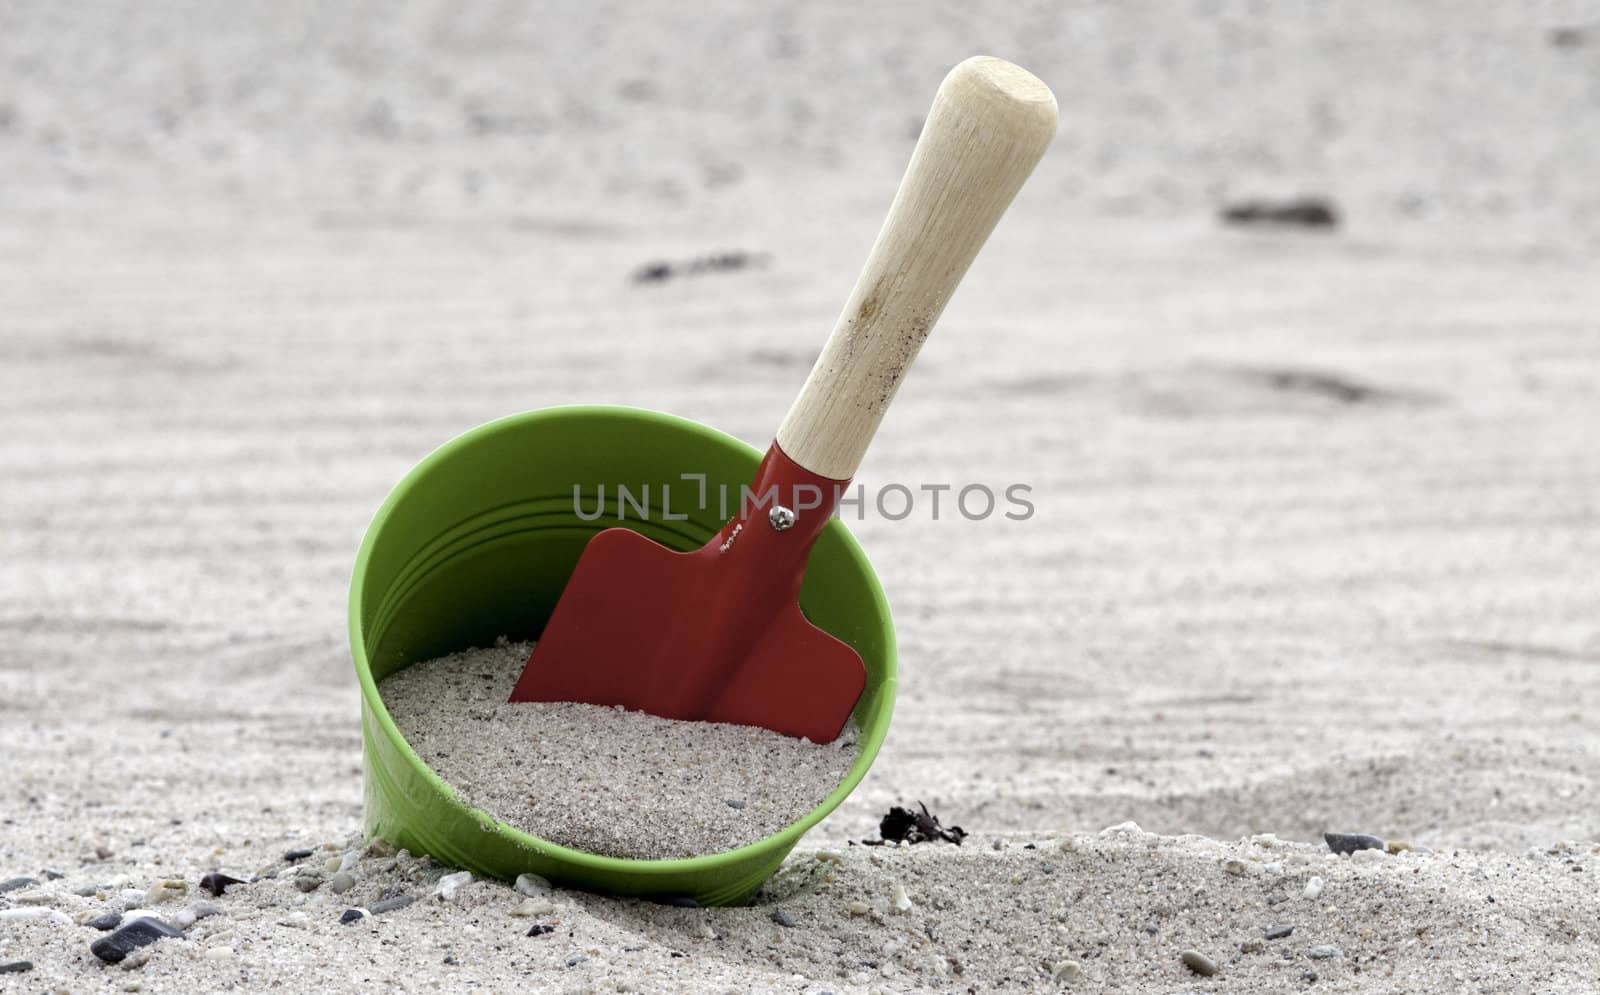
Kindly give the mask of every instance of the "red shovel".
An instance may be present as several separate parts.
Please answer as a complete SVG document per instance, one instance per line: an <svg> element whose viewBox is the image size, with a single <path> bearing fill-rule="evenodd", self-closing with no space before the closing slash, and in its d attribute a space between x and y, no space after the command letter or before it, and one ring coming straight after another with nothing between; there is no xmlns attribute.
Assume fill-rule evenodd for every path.
<svg viewBox="0 0 1600 995"><path fill-rule="evenodd" d="M883 228L829 340L779 430L738 512L705 546L693 552L675 552L625 528L607 529L590 540L511 696L511 701L571 701L622 706L669 718L754 725L821 743L838 736L864 687L864 667L854 649L812 625L801 612L798 595L809 550L832 514L908 368L974 257L1053 137L1058 113L1053 95L1036 77L1003 60L979 56L961 63L943 80Z"/></svg>

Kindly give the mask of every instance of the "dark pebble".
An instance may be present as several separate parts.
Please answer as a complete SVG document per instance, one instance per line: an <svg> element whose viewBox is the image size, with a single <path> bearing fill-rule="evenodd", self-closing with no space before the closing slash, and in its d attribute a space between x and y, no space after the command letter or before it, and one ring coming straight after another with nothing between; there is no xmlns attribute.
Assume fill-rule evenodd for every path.
<svg viewBox="0 0 1600 995"><path fill-rule="evenodd" d="M46 880L60 880L66 876L63 872L51 869L45 869L43 873Z"/></svg>
<svg viewBox="0 0 1600 995"><path fill-rule="evenodd" d="M1307 983L1314 983L1318 980L1319 976L1315 971L1309 970L1305 970L1301 976L1303 981Z"/></svg>
<svg viewBox="0 0 1600 995"><path fill-rule="evenodd" d="M315 851L311 849L298 849L289 851L283 854L283 859L288 862L294 862L305 859L313 855Z"/></svg>
<svg viewBox="0 0 1600 995"><path fill-rule="evenodd" d="M356 909L348 909L340 917L339 922L345 925L349 925L361 920L364 916L360 910Z"/></svg>
<svg viewBox="0 0 1600 995"><path fill-rule="evenodd" d="M526 935L532 937L549 934L555 932L555 927L551 925L541 924L534 924L529 930Z"/></svg>
<svg viewBox="0 0 1600 995"><path fill-rule="evenodd" d="M1293 932L1295 927L1292 925L1281 925L1267 929L1264 934L1265 939L1270 940L1275 940L1289 937Z"/></svg>
<svg viewBox="0 0 1600 995"><path fill-rule="evenodd" d="M212 872L202 876L198 886L216 897L222 896L228 886L247 883L242 880L224 874Z"/></svg>
<svg viewBox="0 0 1600 995"><path fill-rule="evenodd" d="M1222 213L1222 219L1226 224L1243 226L1262 225L1313 228L1336 228L1340 222L1338 212L1331 202L1317 198L1303 198L1279 202L1255 200L1227 206Z"/></svg>
<svg viewBox="0 0 1600 995"><path fill-rule="evenodd" d="M115 929L121 924L123 916L120 912L107 912L88 921L85 925L96 930L104 932Z"/></svg>
<svg viewBox="0 0 1600 995"><path fill-rule="evenodd" d="M1375 836L1364 834L1353 834L1325 833L1324 838L1327 845L1332 852L1340 854L1348 854L1361 850L1370 849L1385 850L1385 843L1382 839Z"/></svg>
<svg viewBox="0 0 1600 995"><path fill-rule="evenodd" d="M726 804L731 808L737 810L743 810L746 806L746 802L742 799L727 799Z"/></svg>
<svg viewBox="0 0 1600 995"><path fill-rule="evenodd" d="M673 268L670 263L662 262L652 262L639 267L634 271L632 278L634 282L639 283L663 282L671 278L673 274Z"/></svg>
<svg viewBox="0 0 1600 995"><path fill-rule="evenodd" d="M446 965L455 965L458 963L453 955L448 955L443 959L442 963Z"/></svg>
<svg viewBox="0 0 1600 995"><path fill-rule="evenodd" d="M0 881L0 894L2 894L34 885L39 883L37 879L30 877L16 877L4 881Z"/></svg>
<svg viewBox="0 0 1600 995"><path fill-rule="evenodd" d="M1552 29L1547 34L1548 42L1554 47L1562 49L1575 49L1583 46L1587 40L1587 32L1581 27L1566 26Z"/></svg>
<svg viewBox="0 0 1600 995"><path fill-rule="evenodd" d="M578 955L567 958L566 965L569 967L574 967L589 960L588 956Z"/></svg>
<svg viewBox="0 0 1600 995"><path fill-rule="evenodd" d="M0 964L0 974L5 974L24 973L32 970L34 966L31 961L16 961L3 964Z"/></svg>
<svg viewBox="0 0 1600 995"><path fill-rule="evenodd" d="M183 938L182 932L160 920L147 917L141 917L90 944L90 950L95 956L108 963L120 962L135 949L154 943L164 938Z"/></svg>
<svg viewBox="0 0 1600 995"><path fill-rule="evenodd" d="M1214 962L1200 952L1193 950L1186 950L1180 953L1180 959L1184 966L1196 974L1205 977L1214 976L1217 972L1217 968Z"/></svg>
<svg viewBox="0 0 1600 995"><path fill-rule="evenodd" d="M781 908L773 911L771 918L774 922L781 926L791 928L798 926L797 922L789 912Z"/></svg>
<svg viewBox="0 0 1600 995"><path fill-rule="evenodd" d="M370 910L373 914L380 914L405 908L415 901L414 897L407 895L399 895L375 903Z"/></svg>

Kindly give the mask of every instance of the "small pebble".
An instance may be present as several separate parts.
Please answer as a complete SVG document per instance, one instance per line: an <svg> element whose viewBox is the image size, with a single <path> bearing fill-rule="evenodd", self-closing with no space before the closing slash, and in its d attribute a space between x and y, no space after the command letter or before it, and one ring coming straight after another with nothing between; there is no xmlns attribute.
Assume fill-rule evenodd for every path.
<svg viewBox="0 0 1600 995"><path fill-rule="evenodd" d="M338 871L329 881L329 887L335 894L344 894L353 888L356 882L354 877L346 871Z"/></svg>
<svg viewBox="0 0 1600 995"><path fill-rule="evenodd" d="M340 924L346 925L350 925L366 917L367 913L364 910L352 908L345 911L341 916L339 920Z"/></svg>
<svg viewBox="0 0 1600 995"><path fill-rule="evenodd" d="M219 946L208 948L204 954L205 958L213 961L222 962L230 962L234 960L236 955L232 947L228 946Z"/></svg>
<svg viewBox="0 0 1600 995"><path fill-rule="evenodd" d="M345 853L339 862L338 871L347 872L353 869L359 862L361 858L361 852L352 850Z"/></svg>
<svg viewBox="0 0 1600 995"><path fill-rule="evenodd" d="M535 923L531 926L526 935L530 937L534 937L553 933L555 929L554 925L540 924Z"/></svg>
<svg viewBox="0 0 1600 995"><path fill-rule="evenodd" d="M717 935L708 922L704 919L700 919L695 922L693 934L700 939L712 940L717 939Z"/></svg>
<svg viewBox="0 0 1600 995"><path fill-rule="evenodd" d="M1388 861L1391 857L1385 849L1362 849L1349 854L1351 861L1358 864L1374 864Z"/></svg>
<svg viewBox="0 0 1600 995"><path fill-rule="evenodd" d="M312 874L300 874L295 877L294 883L295 887L302 892L309 893L315 891L323 884L323 880L320 875Z"/></svg>
<svg viewBox="0 0 1600 995"><path fill-rule="evenodd" d="M1261 939L1255 938L1251 938L1242 942L1240 946L1241 952L1248 954L1258 953L1265 949L1265 944Z"/></svg>
<svg viewBox="0 0 1600 995"><path fill-rule="evenodd" d="M30 877L15 877L0 882L0 894L6 893L28 887L39 883L37 879Z"/></svg>
<svg viewBox="0 0 1600 995"><path fill-rule="evenodd" d="M8 974L25 973L32 970L34 966L32 962L23 960L0 964L0 974Z"/></svg>
<svg viewBox="0 0 1600 995"><path fill-rule="evenodd" d="M1392 855L1397 855L1403 852L1412 851L1416 848L1410 842L1402 840L1391 840L1386 843L1385 850Z"/></svg>
<svg viewBox="0 0 1600 995"><path fill-rule="evenodd" d="M1244 876L1247 871L1247 866L1244 861L1236 859L1230 859L1225 862L1224 867L1225 872L1234 876Z"/></svg>
<svg viewBox="0 0 1600 995"><path fill-rule="evenodd" d="M413 896L407 895L398 895L378 902L371 906L371 911L374 915L402 909L412 904L415 900Z"/></svg>
<svg viewBox="0 0 1600 995"><path fill-rule="evenodd" d="M547 894L553 890L552 884L545 878L536 874L524 873L517 876L514 885L514 890L520 894L530 897L539 897Z"/></svg>
<svg viewBox="0 0 1600 995"><path fill-rule="evenodd" d="M1217 967L1209 958L1197 951L1191 949L1182 951L1180 955L1180 961L1191 971L1201 976L1208 977L1217 974Z"/></svg>
<svg viewBox="0 0 1600 995"><path fill-rule="evenodd" d="M864 916L870 911L870 907L864 902L858 900L848 903L847 910L851 916Z"/></svg>
<svg viewBox="0 0 1600 995"><path fill-rule="evenodd" d="M200 879L199 887L215 897L221 897L229 886L247 883L239 879L224 874L213 872L205 875Z"/></svg>
<svg viewBox="0 0 1600 995"><path fill-rule="evenodd" d="M1267 929L1264 934L1265 940L1275 940L1285 938L1292 935L1295 928L1293 925L1281 925L1273 927Z"/></svg>
<svg viewBox="0 0 1600 995"><path fill-rule="evenodd" d="M443 901L451 902L456 900L462 888L473 880L472 874L468 871L461 871L443 876L439 881L434 895Z"/></svg>
<svg viewBox="0 0 1600 995"><path fill-rule="evenodd" d="M155 905L181 898L188 893L188 885L186 881L174 879L170 879L155 882L144 895L144 903L148 905Z"/></svg>
<svg viewBox="0 0 1600 995"><path fill-rule="evenodd" d="M72 893L76 896L81 897L90 898L97 897L104 889L96 885L91 884L74 889Z"/></svg>
<svg viewBox="0 0 1600 995"><path fill-rule="evenodd" d="M773 911L771 915L771 920L780 926L790 928L798 926L798 923L788 911L780 908Z"/></svg>
<svg viewBox="0 0 1600 995"><path fill-rule="evenodd" d="M1052 982L1076 983L1085 976L1081 965L1078 961L1069 959L1058 962L1052 966Z"/></svg>
<svg viewBox="0 0 1600 995"><path fill-rule="evenodd" d="M736 810L743 810L746 806L746 802L742 799L728 799L726 802L727 806Z"/></svg>
<svg viewBox="0 0 1600 995"><path fill-rule="evenodd" d="M311 849L296 849L285 852L282 859L287 862L293 863L311 857L315 851Z"/></svg>
<svg viewBox="0 0 1600 995"><path fill-rule="evenodd" d="M366 846L363 852L366 856L378 858L393 858L397 852L396 848L381 837L374 837Z"/></svg>
<svg viewBox="0 0 1600 995"><path fill-rule="evenodd" d="M588 956L580 955L576 955L566 959L566 964L569 968L576 966L589 960Z"/></svg>
<svg viewBox="0 0 1600 995"><path fill-rule="evenodd" d="M894 880L891 887L891 900L894 910L901 913L908 912L913 909L913 904L902 884Z"/></svg>
<svg viewBox="0 0 1600 995"><path fill-rule="evenodd" d="M1342 854L1352 854L1358 851L1372 849L1382 851L1386 844L1380 837L1364 834L1350 834L1324 833L1324 839L1331 852Z"/></svg>
<svg viewBox="0 0 1600 995"><path fill-rule="evenodd" d="M341 869L343 859L342 856L334 855L325 859L323 863L323 868L325 872L330 874L335 873Z"/></svg>
<svg viewBox="0 0 1600 995"><path fill-rule="evenodd" d="M121 924L123 917L122 913L116 912L107 912L88 920L84 925L90 928L103 932L113 930Z"/></svg>
<svg viewBox="0 0 1600 995"><path fill-rule="evenodd" d="M136 970L144 967L153 958L153 950L147 946L142 948L136 949L127 954L120 964L123 969L129 971ZM123 991L142 991L142 985L137 982L127 982L122 987Z"/></svg>
<svg viewBox="0 0 1600 995"><path fill-rule="evenodd" d="M90 950L96 957L108 963L120 963L136 950L166 938L183 939L183 933L159 919L142 917L132 921L90 944Z"/></svg>
<svg viewBox="0 0 1600 995"><path fill-rule="evenodd" d="M1322 960L1331 959L1339 957L1342 953L1338 947L1331 945L1318 945L1310 948L1307 952L1308 956L1312 959Z"/></svg>
<svg viewBox="0 0 1600 995"><path fill-rule="evenodd" d="M547 899L537 898L527 898L509 913L517 917L534 917L548 914L556 910L554 904Z"/></svg>
<svg viewBox="0 0 1600 995"><path fill-rule="evenodd" d="M1318 876L1314 876L1309 878L1302 893L1302 897L1309 900L1313 900L1317 898L1322 894L1325 884L1324 880Z"/></svg>
<svg viewBox="0 0 1600 995"><path fill-rule="evenodd" d="M830 862L839 865L843 865L844 861L844 856L835 851L827 850L819 850L814 855L816 860L824 862Z"/></svg>
<svg viewBox="0 0 1600 995"><path fill-rule="evenodd" d="M21 905L46 905L53 903L54 897L51 893L43 891L19 891L11 895L11 901Z"/></svg>
<svg viewBox="0 0 1600 995"><path fill-rule="evenodd" d="M300 929L310 929L312 925L311 919L306 913L299 911L294 911L277 921L277 925Z"/></svg>

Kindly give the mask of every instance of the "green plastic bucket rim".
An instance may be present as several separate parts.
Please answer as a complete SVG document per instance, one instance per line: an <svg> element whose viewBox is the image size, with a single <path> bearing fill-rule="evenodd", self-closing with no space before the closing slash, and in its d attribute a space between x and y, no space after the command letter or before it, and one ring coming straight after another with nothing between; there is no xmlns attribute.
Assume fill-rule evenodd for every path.
<svg viewBox="0 0 1600 995"><path fill-rule="evenodd" d="M656 410L620 405L563 405L516 413L471 428L436 448L409 470L393 488L368 525L355 561L348 602L350 647L363 698L382 733L401 756L437 792L467 813L483 830L503 835L516 845L600 873L648 876L715 873L780 847L786 852L844 801L865 777L886 738L898 676L897 646L892 618L885 594L862 548L838 517L826 529L838 533L844 555L867 578L877 616L883 619L884 672L878 688L883 719L861 729L860 751L842 781L824 799L796 821L773 834L731 850L691 857L654 860L605 856L558 845L496 819L492 814L464 803L452 787L416 754L387 711L372 675L362 631L361 608L369 559L390 513L436 468L483 437L512 424L583 415L623 416L657 422L699 437L709 445L732 445L759 459L761 451L737 438L688 419Z"/></svg>

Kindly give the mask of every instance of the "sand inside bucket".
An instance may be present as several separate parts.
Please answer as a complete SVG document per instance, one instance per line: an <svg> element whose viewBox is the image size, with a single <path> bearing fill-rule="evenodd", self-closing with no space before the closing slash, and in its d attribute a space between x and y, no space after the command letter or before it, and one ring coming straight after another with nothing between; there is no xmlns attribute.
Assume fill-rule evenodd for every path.
<svg viewBox="0 0 1600 995"><path fill-rule="evenodd" d="M425 763L454 788L463 802L548 841L592 853L628 858L663 859L713 854L755 842L788 826L816 806L841 782L859 754L858 733L852 724L831 744L814 744L754 727L663 719L640 712L576 703L508 703L508 697L533 644L503 642L493 647L473 649L406 667L380 682L380 694L404 737Z"/></svg>

